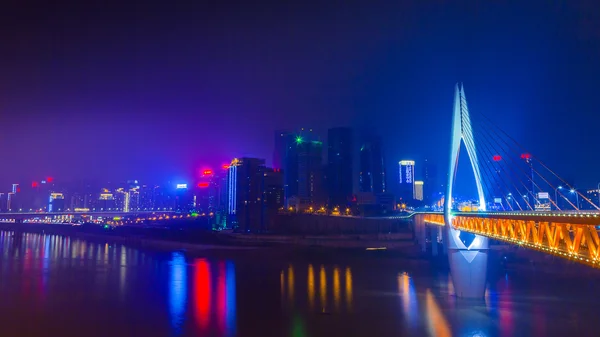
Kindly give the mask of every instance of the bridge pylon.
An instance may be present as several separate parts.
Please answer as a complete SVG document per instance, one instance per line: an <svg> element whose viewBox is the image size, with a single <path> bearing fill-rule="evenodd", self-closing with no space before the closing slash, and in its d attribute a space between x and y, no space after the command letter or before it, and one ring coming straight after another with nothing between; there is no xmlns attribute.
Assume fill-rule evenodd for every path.
<svg viewBox="0 0 600 337"><path fill-rule="evenodd" d="M482 182L482 177L479 165L468 108L463 86L458 84L455 88L449 170L447 188L445 196L444 209L445 225L444 242L447 248L450 268L456 296L466 298L482 298L485 293L487 268L488 238L454 229L452 225L453 209L452 211L453 189L456 175L461 144L464 144L473 170L479 201L479 209L485 211L486 205Z"/></svg>

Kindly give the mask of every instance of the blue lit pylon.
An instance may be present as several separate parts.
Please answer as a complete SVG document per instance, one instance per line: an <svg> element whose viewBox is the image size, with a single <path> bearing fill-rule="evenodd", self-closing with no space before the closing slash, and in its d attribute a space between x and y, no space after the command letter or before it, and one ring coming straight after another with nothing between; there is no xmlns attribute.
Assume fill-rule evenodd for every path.
<svg viewBox="0 0 600 337"><path fill-rule="evenodd" d="M479 199L479 210L485 211L486 207L485 197L483 192L481 172L479 166L470 117L463 86L457 84L455 90L449 172L444 207L444 214L446 223L445 244L448 250L448 255L457 297L482 297L485 289L485 276L487 265L488 238L455 230L452 226L452 209L453 189L458 165L461 143L465 145L474 175Z"/></svg>

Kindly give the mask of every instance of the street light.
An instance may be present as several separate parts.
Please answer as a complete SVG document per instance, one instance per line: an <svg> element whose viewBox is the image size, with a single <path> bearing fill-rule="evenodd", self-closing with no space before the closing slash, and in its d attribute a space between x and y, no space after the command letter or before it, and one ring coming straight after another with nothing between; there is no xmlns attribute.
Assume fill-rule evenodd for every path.
<svg viewBox="0 0 600 337"><path fill-rule="evenodd" d="M571 189L570 191L571 193L575 193L576 199L576 209L579 210L578 195L578 194L575 189Z"/></svg>
<svg viewBox="0 0 600 337"><path fill-rule="evenodd" d="M598 202L599 202L598 206L600 207L600 183L598 183L598 192L597 190L598 194Z"/></svg>
<svg viewBox="0 0 600 337"><path fill-rule="evenodd" d="M556 205L555 205L558 209L558 201L557 194L557 190L560 190L558 189L562 190L562 186L558 186L555 190L555 201Z"/></svg>

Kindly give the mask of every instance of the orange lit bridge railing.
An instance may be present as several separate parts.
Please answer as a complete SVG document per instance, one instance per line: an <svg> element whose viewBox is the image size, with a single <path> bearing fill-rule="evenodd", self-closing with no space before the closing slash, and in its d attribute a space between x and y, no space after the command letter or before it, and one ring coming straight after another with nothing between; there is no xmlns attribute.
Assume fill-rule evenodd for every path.
<svg viewBox="0 0 600 337"><path fill-rule="evenodd" d="M558 256L579 262L600 269L600 239L597 227L600 222L600 214L584 214L570 213L566 214L552 213L539 213L535 216L529 213L474 213L468 214L462 213L452 217L452 226L456 229L480 235ZM425 223L441 226L445 225L444 215L439 214L422 214Z"/></svg>

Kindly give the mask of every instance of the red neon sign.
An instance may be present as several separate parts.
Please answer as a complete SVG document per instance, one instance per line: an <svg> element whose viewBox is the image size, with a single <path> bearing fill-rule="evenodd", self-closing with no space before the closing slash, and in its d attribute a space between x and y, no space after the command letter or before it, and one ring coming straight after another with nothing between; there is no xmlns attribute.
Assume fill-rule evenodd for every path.
<svg viewBox="0 0 600 337"><path fill-rule="evenodd" d="M209 183L207 182L201 182L196 185L200 188L205 188L209 187Z"/></svg>
<svg viewBox="0 0 600 337"><path fill-rule="evenodd" d="M230 165L226 164L223 164L222 167L222 169L229 169Z"/></svg>
<svg viewBox="0 0 600 337"><path fill-rule="evenodd" d="M213 174L213 171L209 169L207 169L203 171L203 175L208 176Z"/></svg>

